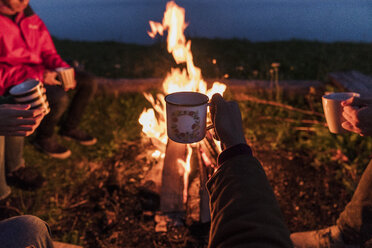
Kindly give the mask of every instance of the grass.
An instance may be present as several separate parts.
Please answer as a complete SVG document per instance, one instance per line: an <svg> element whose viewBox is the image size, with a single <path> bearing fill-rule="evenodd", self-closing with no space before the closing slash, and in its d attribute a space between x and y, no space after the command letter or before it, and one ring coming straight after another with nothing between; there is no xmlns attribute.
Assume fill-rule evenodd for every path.
<svg viewBox="0 0 372 248"><path fill-rule="evenodd" d="M48 182L45 186L38 191L34 192L21 191L15 189L12 198L13 204L17 206L22 214L34 214L45 220L53 227L58 229L66 216L66 207L77 201L82 200L75 196L82 192L81 187L86 187L86 183L92 183L90 179L91 171L103 166L104 162L111 158L116 154L120 152L121 143L135 140L139 140L141 133L141 128L138 122L139 115L143 109L148 104L141 94L127 94L116 98L99 96L88 106L87 113L84 117L81 124L81 128L95 135L99 141L99 145L88 147L81 146L75 143L60 139L58 140L72 151L72 157L66 160L62 160L54 159L36 151L30 143L26 143L25 150L25 157L27 165L32 165L41 171ZM65 232L59 239L65 241L79 244L80 240L76 240L76 236L80 237L83 233L79 230L72 229Z"/></svg>
<svg viewBox="0 0 372 248"><path fill-rule="evenodd" d="M87 109L80 127L97 136L99 143L91 147L83 147L68 141L60 140L72 150L73 156L66 160L52 159L34 150L29 142L32 138L26 140L25 153L26 164L37 167L48 180L47 185L38 191L30 192L14 189L10 201L22 214L33 214L39 216L50 224L57 240L78 244L84 244L88 247L124 247L113 235L121 230L121 235L128 235L126 247L146 247L141 242L165 239L149 232L141 233L144 224L135 196L137 192L142 168L150 165L146 162L136 160L135 155L144 151L141 142L141 127L137 120L144 107L150 105L140 93L111 96L97 96ZM315 204L328 204L332 214L314 217L314 206L306 205L304 200L283 196L288 189L282 190L282 195L277 195L286 217L296 219L297 224L287 221L291 231L304 226L315 228L323 223L332 221L340 209L350 197L363 170L367 164L372 148L372 139L354 134L332 135L323 125L304 125L315 129L311 132L296 130L304 119L325 122L322 118L288 111L271 106L250 102L239 102L241 110L247 139L256 151L266 151L263 156L272 157L273 165L278 165L278 159L274 159L276 152L282 157L292 161L299 161L300 170L315 172L323 176L329 177L323 180L325 186L330 182L336 182L346 196L340 197L325 189L317 190L326 192L321 197L332 199L321 203L314 197ZM195 62L202 70L205 78L219 78L228 73L232 78L253 79L269 79L272 62L280 62L279 79L313 79L325 81L328 72L354 69L371 75L372 49L371 44L341 43L327 43L299 41L253 43L243 40L218 40L194 39L192 45ZM85 65L86 69L99 76L136 78L141 77L164 77L171 67L177 66L168 54L164 43L157 43L151 46L144 46L107 42L80 42L55 40L56 46L63 57L76 59ZM284 103L300 108L322 112L320 97L323 92L312 92L307 95L293 96L279 99ZM269 175L273 187L283 187L287 179ZM112 190L112 175L122 175L119 179L122 190ZM117 213L118 225L113 227L110 223L110 212ZM263 92L255 92L256 96L272 100L273 96ZM133 230L144 238L135 240L130 234ZM264 118L274 116L278 118L296 120L291 122ZM294 199L304 205L298 210L292 203ZM318 178L309 178L307 182L315 185ZM132 142L138 147L133 152L128 144ZM226 99L232 99L231 93L227 92ZM314 190L309 184L305 191ZM87 201L91 202L92 206L85 206ZM323 175L325 169L331 171ZM211 63L213 59L217 60L216 64ZM329 84L327 90L333 90ZM332 208L337 203L338 209ZM119 206L120 211L114 211Z"/></svg>
<svg viewBox="0 0 372 248"><path fill-rule="evenodd" d="M371 55L372 45L367 43L351 43L345 42L329 43L295 40L279 42L261 42L255 43L245 40L193 39L191 47L195 65L201 68L204 78L220 78L227 74L232 78L253 79L268 79L270 75L271 63L276 62L281 64L279 71L279 79L308 80L325 80L328 72L354 69L366 73L371 73L370 65L372 61ZM91 71L100 76L113 77L135 78L158 77L163 78L168 73L169 68L177 66L169 54L164 43L156 43L150 46L144 46L110 42L79 42L56 40L56 46L61 55L65 58L74 58L85 64L87 70ZM216 64L213 64L213 59L216 59Z"/></svg>

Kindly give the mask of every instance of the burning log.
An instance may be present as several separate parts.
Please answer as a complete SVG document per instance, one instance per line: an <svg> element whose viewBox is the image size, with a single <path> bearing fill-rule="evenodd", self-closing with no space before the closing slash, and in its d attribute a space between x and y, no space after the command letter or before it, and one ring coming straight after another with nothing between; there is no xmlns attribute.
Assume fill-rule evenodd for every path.
<svg viewBox="0 0 372 248"><path fill-rule="evenodd" d="M184 212L185 210L183 198L184 186L184 170L178 164L179 159L185 160L186 156L186 145L177 143L169 139L167 144L164 162L162 177L162 182L160 196L161 194L160 209L163 213L180 212Z"/></svg>
<svg viewBox="0 0 372 248"><path fill-rule="evenodd" d="M209 195L206 188L206 183L209 178L206 165L203 161L201 153L202 151L199 146L198 148L198 152L197 153L199 169L200 179L201 184L200 187L200 216L199 221L202 223L210 222L211 218L210 217L209 196Z"/></svg>
<svg viewBox="0 0 372 248"><path fill-rule="evenodd" d="M149 171L144 180L147 183L150 178L153 183L160 184L154 188L159 188L160 206L160 210L155 217L157 223L156 228L159 232L163 232L167 230L167 222L171 225L179 225L185 217L186 212L186 221L190 224L194 222L206 223L210 221L209 196L205 186L207 181L213 172L216 164L216 160L218 152L218 148L214 142L211 134L207 131L207 138L199 143L192 146L192 155L190 161L190 172L189 174L179 161L186 161L186 154L190 152L187 148L188 145L177 143L169 139L165 151L165 156L163 162L156 165L152 170L159 171L161 168L162 174ZM185 184L185 171L188 178ZM187 202L185 199L185 190L187 194ZM154 178L154 175L158 175L159 179Z"/></svg>

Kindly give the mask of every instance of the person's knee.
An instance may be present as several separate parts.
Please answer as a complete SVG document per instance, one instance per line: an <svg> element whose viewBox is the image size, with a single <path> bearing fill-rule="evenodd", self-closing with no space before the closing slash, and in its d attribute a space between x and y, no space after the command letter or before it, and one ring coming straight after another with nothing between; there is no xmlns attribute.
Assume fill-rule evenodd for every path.
<svg viewBox="0 0 372 248"><path fill-rule="evenodd" d="M47 93L47 97L51 111L54 116L61 116L66 109L67 109L69 102L69 98L67 94L61 87L57 86L54 86L46 88Z"/></svg>
<svg viewBox="0 0 372 248"><path fill-rule="evenodd" d="M21 216L13 217L0 222L0 240L1 244L0 247L28 247L32 245L32 247L53 247L52 243L50 230L47 224L36 216L28 215L23 215Z"/></svg>
<svg viewBox="0 0 372 248"><path fill-rule="evenodd" d="M23 237L39 237L48 236L50 235L50 231L48 225L44 221L39 218L35 216L29 215L24 215L20 216L14 217L7 219L3 222L1 227L3 227L8 231L9 231L13 230L17 232L17 234Z"/></svg>
<svg viewBox="0 0 372 248"><path fill-rule="evenodd" d="M67 94L62 88L58 86L53 86L55 87L49 87L46 89L47 93L47 98L50 105L52 109L66 109L66 106L67 108L69 102L69 98Z"/></svg>
<svg viewBox="0 0 372 248"><path fill-rule="evenodd" d="M32 215L24 215L22 216L14 217L19 224L25 231L26 232L31 233L33 232L39 236L42 235L49 235L50 233L50 231L48 225L44 221L37 217Z"/></svg>

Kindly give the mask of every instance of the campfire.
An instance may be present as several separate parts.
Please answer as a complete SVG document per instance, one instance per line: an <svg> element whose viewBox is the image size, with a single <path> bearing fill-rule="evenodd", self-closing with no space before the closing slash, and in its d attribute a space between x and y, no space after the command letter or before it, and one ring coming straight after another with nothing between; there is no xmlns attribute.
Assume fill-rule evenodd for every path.
<svg viewBox="0 0 372 248"><path fill-rule="evenodd" d="M191 40L187 41L183 31L188 27L185 21L185 10L172 1L167 3L162 23L150 21L151 31L147 32L152 39L157 35L163 36L167 31L167 49L172 55L177 64L184 66L184 69L172 68L164 80L162 86L162 92L155 95L144 93L145 98L152 104L152 108L144 109L138 120L143 127L142 131L146 139L150 140L154 148L151 155L158 162L147 175L144 180L156 183L154 189L160 196L160 211L157 215L156 219L158 223L157 231L166 231L166 226L170 221L175 225L179 224L178 219L184 218L186 213L188 218L193 221L208 222L210 219L208 195L205 188L205 184L208 178L213 172L220 146L213 138L212 134L208 131L206 138L199 143L189 144L180 144L168 139L166 130L165 95L176 92L185 91L199 92L205 94L210 98L216 93L223 94L226 89L226 85L215 81L209 90L207 83L203 80L201 70L194 65L191 50Z"/></svg>

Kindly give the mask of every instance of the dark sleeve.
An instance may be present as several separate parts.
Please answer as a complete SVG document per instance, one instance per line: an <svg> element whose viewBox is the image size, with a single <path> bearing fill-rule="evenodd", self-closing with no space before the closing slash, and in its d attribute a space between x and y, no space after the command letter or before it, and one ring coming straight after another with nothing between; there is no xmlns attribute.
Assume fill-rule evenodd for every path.
<svg viewBox="0 0 372 248"><path fill-rule="evenodd" d="M13 99L10 95L6 95L8 96L0 96L0 105L5 104L13 104L15 103Z"/></svg>
<svg viewBox="0 0 372 248"><path fill-rule="evenodd" d="M210 195L211 219L211 226L209 247L250 247L254 248L267 247L293 247L289 237L290 234L283 220L282 215L277 202L261 165L258 160L253 157L249 148L247 145L240 144L239 147L233 147L226 150L220 155L218 161L222 163L207 184L208 191Z"/></svg>

